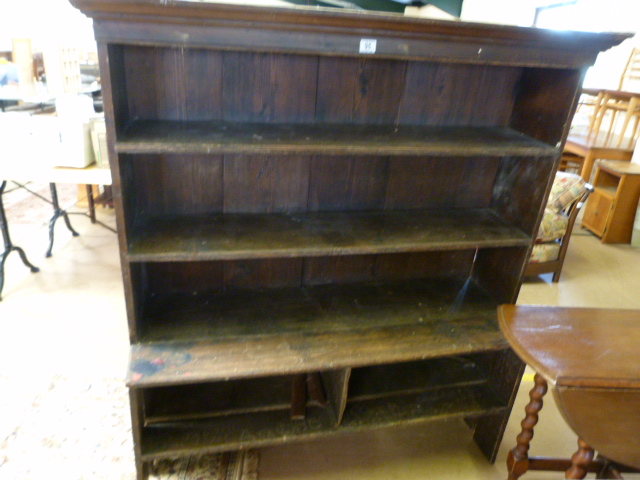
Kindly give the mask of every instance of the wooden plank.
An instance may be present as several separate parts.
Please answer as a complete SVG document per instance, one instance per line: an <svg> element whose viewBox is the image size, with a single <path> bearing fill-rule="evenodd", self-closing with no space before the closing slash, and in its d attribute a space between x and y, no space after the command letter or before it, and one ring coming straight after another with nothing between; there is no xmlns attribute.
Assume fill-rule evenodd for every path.
<svg viewBox="0 0 640 480"><path fill-rule="evenodd" d="M291 421L287 412L276 411L244 416L224 417L197 422L181 422L160 427L144 428L142 446L142 458L146 461L159 458L168 458L179 455L230 450L277 444L292 441L308 440L338 433L358 432L372 428L386 427L451 418L476 415L484 413L504 410L504 405L497 400L486 386L446 389L430 395L406 395L393 400L358 402L348 406L342 424L338 429L330 409L308 408L305 420Z"/></svg>
<svg viewBox="0 0 640 480"><path fill-rule="evenodd" d="M146 155L126 158L127 167L132 169L125 190L129 196L136 198L136 202L132 205L133 209L127 212L127 217L136 218L136 223L140 224L140 219L153 215L202 214L223 211L223 160L221 156L190 155L188 160L179 155Z"/></svg>
<svg viewBox="0 0 640 480"><path fill-rule="evenodd" d="M336 425L340 425L346 406L349 380L351 372L351 368L343 368L345 369L322 371L321 375L330 404L334 411L334 416L336 420Z"/></svg>
<svg viewBox="0 0 640 480"><path fill-rule="evenodd" d="M491 157L470 158L448 157L402 157L390 159L385 204L386 208L485 208L491 206L495 180L500 159Z"/></svg>
<svg viewBox="0 0 640 480"><path fill-rule="evenodd" d="M331 285L298 289L273 289L254 292L243 291L204 295L165 295L147 307L141 344L133 346L129 379L131 385L160 385L261 375L298 373L381 363L382 359L387 363L505 348L506 343L497 326L495 316L496 303L474 285L451 279L384 284Z"/></svg>
<svg viewBox="0 0 640 480"><path fill-rule="evenodd" d="M324 256L425 251L432 250L457 250L486 247L528 246L531 239L487 209L453 210L434 210L412 210L345 212L325 212L290 214L241 214L190 216L169 216L153 219L138 229L130 241L128 259L133 261L223 260L280 257Z"/></svg>
<svg viewBox="0 0 640 480"><path fill-rule="evenodd" d="M352 58L330 57L320 56L318 70L318 85L316 105L316 118L317 122L347 124L352 122L357 84L357 72L358 64L357 59Z"/></svg>
<svg viewBox="0 0 640 480"><path fill-rule="evenodd" d="M145 120L133 122L116 143L116 151L123 153L202 153L206 154L225 153L286 154L379 155L490 156L552 156L558 153L556 148L506 128L492 127L429 127L382 125L274 124L266 123L178 122Z"/></svg>
<svg viewBox="0 0 640 480"><path fill-rule="evenodd" d="M355 93L353 122L363 124L398 124L399 107L403 92L403 88L398 88L398 84L403 86L406 68L406 62L378 60L380 59L361 58L358 63L357 78L357 87Z"/></svg>
<svg viewBox="0 0 640 480"><path fill-rule="evenodd" d="M466 125L484 125L507 126L512 111L515 85L519 77L520 70L512 67L492 67L477 65L441 64L433 62L408 62L405 87L400 110L399 123L404 124L439 125L461 126Z"/></svg>
<svg viewBox="0 0 640 480"><path fill-rule="evenodd" d="M467 355L442 358L363 367L352 369L349 386L349 401L362 401L379 398L404 395L423 392L432 392L439 389L457 386L479 385L487 382L493 355Z"/></svg>
<svg viewBox="0 0 640 480"><path fill-rule="evenodd" d="M223 118L228 121L237 122L241 121L258 122L273 121L275 114L275 86L272 81L272 63L270 54L258 53L225 52L223 59Z"/></svg>
<svg viewBox="0 0 640 480"><path fill-rule="evenodd" d="M309 157L293 155L284 157L274 157L266 155L224 155L224 212L229 213L250 213L293 212L306 210L308 199Z"/></svg>
<svg viewBox="0 0 640 480"><path fill-rule="evenodd" d="M309 190L309 210L314 211L341 210L371 210L384 208L388 177L389 157L368 157L316 155L313 159L310 169Z"/></svg>
<svg viewBox="0 0 640 480"><path fill-rule="evenodd" d="M288 410L291 406L292 376L272 376L266 377L233 381L210 382L186 385L166 387L160 387L137 390L142 393L144 401L144 425L177 421L273 410Z"/></svg>

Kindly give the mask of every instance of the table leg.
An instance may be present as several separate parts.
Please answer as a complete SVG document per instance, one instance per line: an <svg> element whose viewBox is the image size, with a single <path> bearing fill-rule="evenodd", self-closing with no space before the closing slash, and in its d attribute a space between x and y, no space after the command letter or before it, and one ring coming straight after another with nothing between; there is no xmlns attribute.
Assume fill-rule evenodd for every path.
<svg viewBox="0 0 640 480"><path fill-rule="evenodd" d="M62 216L68 229L70 230L73 236L79 236L79 233L75 231L71 225L67 212L60 208L58 199L57 190L55 183L50 183L52 202L54 212L49 224L49 238L50 242L45 257L51 257L54 240L54 227L58 218Z"/></svg>
<svg viewBox="0 0 640 480"><path fill-rule="evenodd" d="M31 272L35 273L39 271L39 268L31 264L28 260L25 253L22 248L15 246L12 242L10 235L2 198L7 182L3 180L0 184L0 229L3 237L4 249L0 258L0 302L2 299L1 295L4 284L4 265L9 254L13 251L17 251L24 265L30 268Z"/></svg>
<svg viewBox="0 0 640 480"><path fill-rule="evenodd" d="M93 193L93 185L91 185L87 184L86 186L85 184L87 194L87 198L89 210L89 216L91 220L91 223L96 223L95 205L95 201Z"/></svg>
<svg viewBox="0 0 640 480"><path fill-rule="evenodd" d="M588 472L588 466L592 463L594 456L594 450L583 440L579 437L578 442L578 451L571 457L571 466L567 471L565 475L565 479L584 479Z"/></svg>
<svg viewBox="0 0 640 480"><path fill-rule="evenodd" d="M529 466L529 460L528 453L530 446L530 442L534 434L534 428L538 421L538 414L543 405L543 398L546 393L548 388L546 380L540 375L536 374L534 378L534 386L529 394L530 401L525 408L526 415L524 419L521 423L522 430L517 439L517 445L509 452L507 460L508 474L509 472L508 480L516 480L528 470Z"/></svg>

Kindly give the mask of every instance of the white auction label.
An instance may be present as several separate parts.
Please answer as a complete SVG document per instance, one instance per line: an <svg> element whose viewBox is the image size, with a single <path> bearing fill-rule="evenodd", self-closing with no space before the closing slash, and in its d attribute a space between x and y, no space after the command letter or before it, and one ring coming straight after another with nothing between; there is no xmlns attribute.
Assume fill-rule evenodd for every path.
<svg viewBox="0 0 640 480"><path fill-rule="evenodd" d="M360 48L359 53L364 54L373 54L376 52L377 40L375 39L361 39L360 44Z"/></svg>

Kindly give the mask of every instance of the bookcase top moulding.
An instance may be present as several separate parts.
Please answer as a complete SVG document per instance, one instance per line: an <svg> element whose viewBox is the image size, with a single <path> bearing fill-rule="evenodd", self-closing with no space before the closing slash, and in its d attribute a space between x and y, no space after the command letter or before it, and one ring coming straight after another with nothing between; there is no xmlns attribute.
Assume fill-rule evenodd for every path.
<svg viewBox="0 0 640 480"><path fill-rule="evenodd" d="M372 55L384 57L490 64L506 64L514 66L579 68L593 64L599 52L619 44L632 35L624 33L597 33L556 31L522 27L415 18L387 12L351 11L293 5L289 7L273 7L173 0L70 0L71 4L93 19L96 39L100 41L134 44L159 44L241 49L334 55Z"/></svg>

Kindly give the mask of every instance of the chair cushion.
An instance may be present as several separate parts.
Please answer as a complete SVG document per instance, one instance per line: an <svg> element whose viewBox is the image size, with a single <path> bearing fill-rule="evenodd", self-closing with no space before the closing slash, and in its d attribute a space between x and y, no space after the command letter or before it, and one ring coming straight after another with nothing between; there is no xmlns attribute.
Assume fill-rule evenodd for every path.
<svg viewBox="0 0 640 480"><path fill-rule="evenodd" d="M530 260L531 263L543 263L556 260L558 259L560 247L560 244L556 242L551 242L549 243L537 244L533 246L532 254Z"/></svg>
<svg viewBox="0 0 640 480"><path fill-rule="evenodd" d="M557 214L569 206L584 192L585 186L585 181L579 175L566 172L557 172L552 187L547 204L547 208L553 209Z"/></svg>
<svg viewBox="0 0 640 480"><path fill-rule="evenodd" d="M554 209L547 207L545 210L538 232L536 242L547 242L562 238L565 234L568 227L569 217L562 213L557 213Z"/></svg>

